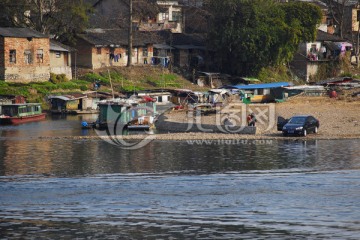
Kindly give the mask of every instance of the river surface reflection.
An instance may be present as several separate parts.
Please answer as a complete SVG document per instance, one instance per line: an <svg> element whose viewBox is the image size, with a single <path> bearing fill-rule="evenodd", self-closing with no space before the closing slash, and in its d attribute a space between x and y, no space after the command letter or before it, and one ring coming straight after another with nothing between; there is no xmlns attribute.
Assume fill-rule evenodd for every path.
<svg viewBox="0 0 360 240"><path fill-rule="evenodd" d="M184 141L153 141L144 147L136 150L125 150L98 139L65 139L60 136L74 136L95 134L91 131L84 132L79 128L84 116L71 116L18 126L0 126L0 239L194 239L356 239L360 238L360 140L313 140L307 141L275 140L230 144L225 142L213 145ZM51 136L55 138L38 138L36 136Z"/></svg>

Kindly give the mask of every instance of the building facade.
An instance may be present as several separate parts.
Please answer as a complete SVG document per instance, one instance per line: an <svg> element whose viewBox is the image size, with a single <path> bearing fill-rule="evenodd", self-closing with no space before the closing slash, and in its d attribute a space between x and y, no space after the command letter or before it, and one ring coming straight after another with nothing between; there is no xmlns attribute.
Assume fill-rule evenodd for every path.
<svg viewBox="0 0 360 240"><path fill-rule="evenodd" d="M11 82L25 82L48 81L50 77L50 41L48 36L27 28L0 28L0 79Z"/></svg>

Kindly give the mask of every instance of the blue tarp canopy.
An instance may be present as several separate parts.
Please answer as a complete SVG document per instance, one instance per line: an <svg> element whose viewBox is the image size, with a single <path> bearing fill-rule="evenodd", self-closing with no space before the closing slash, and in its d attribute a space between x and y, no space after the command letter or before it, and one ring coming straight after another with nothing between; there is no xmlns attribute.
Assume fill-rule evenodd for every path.
<svg viewBox="0 0 360 240"><path fill-rule="evenodd" d="M273 83L268 83L258 84L240 85L236 85L230 86L236 89L250 90L255 89L275 88L282 87L287 87L293 85L287 82L275 82Z"/></svg>

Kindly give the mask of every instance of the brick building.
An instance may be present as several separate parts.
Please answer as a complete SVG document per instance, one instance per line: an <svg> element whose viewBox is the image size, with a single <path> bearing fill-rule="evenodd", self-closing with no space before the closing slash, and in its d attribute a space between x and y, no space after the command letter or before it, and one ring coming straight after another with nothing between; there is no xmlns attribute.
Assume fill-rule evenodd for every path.
<svg viewBox="0 0 360 240"><path fill-rule="evenodd" d="M78 66L83 68L98 69L104 67L115 66L119 67L127 65L128 58L128 54L127 50L128 46L128 31L118 30L110 30L98 29L96 30L90 30L83 34L79 34L74 48L77 50L77 54L72 54L72 62ZM150 64L153 53L153 46L151 36L151 34L149 34L138 32L134 32L133 38L132 59L132 64L137 65Z"/></svg>
<svg viewBox="0 0 360 240"><path fill-rule="evenodd" d="M48 36L33 30L25 28L0 28L0 80L4 80L8 82L25 82L44 81L48 81L50 77L50 40Z"/></svg>

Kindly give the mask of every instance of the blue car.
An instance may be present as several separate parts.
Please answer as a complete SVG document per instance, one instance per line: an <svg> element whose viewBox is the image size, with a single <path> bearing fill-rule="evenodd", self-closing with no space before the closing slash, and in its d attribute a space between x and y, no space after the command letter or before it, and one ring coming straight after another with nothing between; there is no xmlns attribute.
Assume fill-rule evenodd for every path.
<svg viewBox="0 0 360 240"><path fill-rule="evenodd" d="M309 133L318 133L318 130L320 125L319 120L314 117L310 115L297 115L299 116L294 116L287 120L282 123L282 125L283 125L281 129L284 136L291 135L298 135L305 136ZM278 130L279 128L279 123L278 125Z"/></svg>

